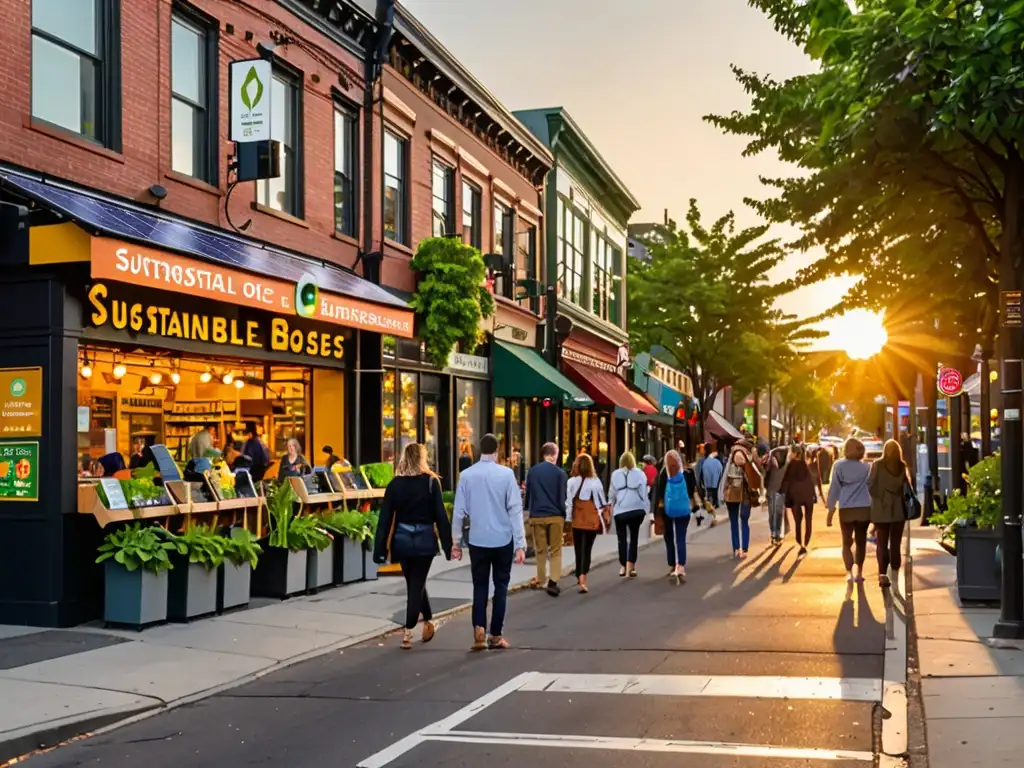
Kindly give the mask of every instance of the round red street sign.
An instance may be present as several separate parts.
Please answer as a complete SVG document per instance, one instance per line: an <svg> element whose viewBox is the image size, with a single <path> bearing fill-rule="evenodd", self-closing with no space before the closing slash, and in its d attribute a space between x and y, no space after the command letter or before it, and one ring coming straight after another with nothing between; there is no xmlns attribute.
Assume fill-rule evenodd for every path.
<svg viewBox="0 0 1024 768"><path fill-rule="evenodd" d="M955 397L962 393L963 377L959 370L952 368L941 368L938 373L938 391L942 394L949 397Z"/></svg>

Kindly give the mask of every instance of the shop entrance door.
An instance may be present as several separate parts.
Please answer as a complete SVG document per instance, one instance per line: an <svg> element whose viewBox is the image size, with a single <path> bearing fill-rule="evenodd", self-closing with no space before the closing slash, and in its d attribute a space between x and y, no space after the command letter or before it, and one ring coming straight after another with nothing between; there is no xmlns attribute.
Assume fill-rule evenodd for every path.
<svg viewBox="0 0 1024 768"><path fill-rule="evenodd" d="M421 417L420 428L421 440L427 451L428 463L431 469L446 480L450 478L450 440L448 431L447 404L441 395L423 394L420 397L420 411Z"/></svg>

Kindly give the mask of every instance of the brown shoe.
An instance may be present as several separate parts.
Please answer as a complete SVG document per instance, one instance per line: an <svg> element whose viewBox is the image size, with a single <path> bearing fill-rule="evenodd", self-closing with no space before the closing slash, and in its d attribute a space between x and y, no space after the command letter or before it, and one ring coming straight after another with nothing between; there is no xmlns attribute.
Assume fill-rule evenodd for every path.
<svg viewBox="0 0 1024 768"><path fill-rule="evenodd" d="M425 621L423 625L421 640L424 643L430 642L436 634L436 629L434 625L431 621Z"/></svg>
<svg viewBox="0 0 1024 768"><path fill-rule="evenodd" d="M507 640L501 636L491 636L488 640L488 648L494 650L508 649L510 646Z"/></svg>
<svg viewBox="0 0 1024 768"><path fill-rule="evenodd" d="M470 649L474 651L485 650L487 647L485 627L474 627L474 642Z"/></svg>

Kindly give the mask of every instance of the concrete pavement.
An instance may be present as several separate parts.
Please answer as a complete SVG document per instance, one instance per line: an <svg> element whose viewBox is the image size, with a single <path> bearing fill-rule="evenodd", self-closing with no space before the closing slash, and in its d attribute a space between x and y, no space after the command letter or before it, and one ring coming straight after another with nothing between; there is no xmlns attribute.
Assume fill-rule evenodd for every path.
<svg viewBox="0 0 1024 768"><path fill-rule="evenodd" d="M442 627L433 643L401 653L396 634L317 657L200 701L27 759L32 768L94 764L121 766L216 766L263 762L297 767L331 765L398 768L475 765L608 766L668 767L684 756L690 766L872 766L882 738L880 706L886 687L887 606L873 581L871 560L866 585L847 585L839 559L838 534L821 529L809 557L800 559L790 540L780 550L767 550L764 517L755 513L755 539L749 560L733 561L726 525L701 535L690 545L689 583L677 588L668 583L660 545L641 555L638 580L620 579L611 565L593 572L589 596L567 588L559 599L527 590L510 598L507 632L514 650L471 654L469 619L461 614Z"/></svg>
<svg viewBox="0 0 1024 768"><path fill-rule="evenodd" d="M167 624L140 633L105 629L99 624L62 631L0 626L0 761L139 715L194 701L321 654L334 653L395 630L404 619L404 579L387 576L375 582L358 583L283 602L255 601L250 609L188 624ZM449 563L439 557L432 572L429 589L435 614L457 609L472 601L472 588L468 563ZM595 564L616 557L615 536L602 536L595 546ZM512 586L524 586L535 573L533 562L513 568ZM563 552L564 570L569 572L575 564L571 548Z"/></svg>

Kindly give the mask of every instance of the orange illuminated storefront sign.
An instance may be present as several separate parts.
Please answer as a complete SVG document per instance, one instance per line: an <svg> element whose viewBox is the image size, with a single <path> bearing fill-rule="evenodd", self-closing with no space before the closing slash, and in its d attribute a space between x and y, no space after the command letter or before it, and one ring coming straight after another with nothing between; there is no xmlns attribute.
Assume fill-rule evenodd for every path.
<svg viewBox="0 0 1024 768"><path fill-rule="evenodd" d="M91 242L91 277L98 280L110 280L189 295L282 314L298 314L311 319L407 338L413 338L413 312L374 304L338 294L315 291L315 304L309 307L296 307L296 284L273 278L258 276L158 250L103 237L92 237Z"/></svg>

